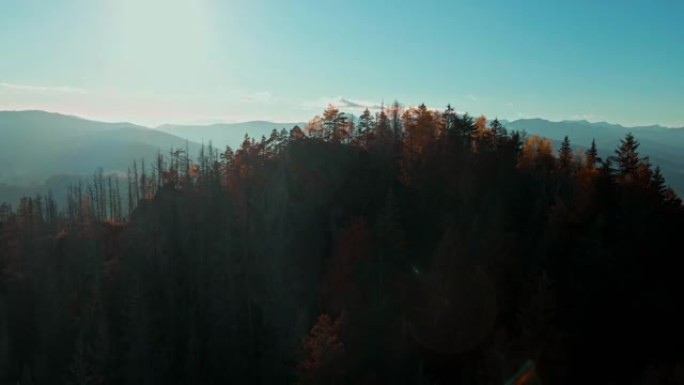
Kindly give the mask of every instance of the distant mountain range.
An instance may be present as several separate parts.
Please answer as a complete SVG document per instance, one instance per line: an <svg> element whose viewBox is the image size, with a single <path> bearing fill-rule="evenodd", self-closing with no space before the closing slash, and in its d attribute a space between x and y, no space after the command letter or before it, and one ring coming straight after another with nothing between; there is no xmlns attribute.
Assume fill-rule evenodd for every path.
<svg viewBox="0 0 684 385"><path fill-rule="evenodd" d="M680 195L684 195L684 128L670 128L657 125L629 127L605 122L592 123L587 121L568 121L554 122L542 119L522 119L511 122L501 121L504 126L512 130L524 131L529 135L538 135L550 139L558 145L567 134L571 142L572 146L578 148L588 148L594 138L599 152L603 157L613 155L622 138L628 133L632 133L641 143L639 149L641 156L649 156L652 164L660 166L667 181Z"/></svg>
<svg viewBox="0 0 684 385"><path fill-rule="evenodd" d="M184 148L187 144L191 157L197 154L202 143L207 144L211 141L214 146L220 149L230 146L234 149L239 148L246 134L258 140L263 136L268 137L273 130L290 129L295 125L305 127L305 122L291 123L279 123L260 121L228 124L198 125L167 125L151 128L128 123L106 123L41 111L0 111L0 179L0 201L15 202L21 196L51 189L57 193L80 176L88 175L101 166L105 172L125 172L135 159L144 158L152 162L158 152L167 153L172 148ZM541 119L524 119L513 121L501 121L507 128L546 137L557 143L566 135L570 137L573 147L587 148L594 138L603 156L611 154L625 134L632 132L641 143L641 153L650 157L654 164L660 165L668 182L680 195L684 193L684 128L668 128L660 126L628 127L603 122L571 121L554 122Z"/></svg>
<svg viewBox="0 0 684 385"><path fill-rule="evenodd" d="M185 147L187 141L174 135L128 123L105 123L83 119L76 117L40 111L0 111L0 184L0 201L5 201L15 204L23 196L45 193L49 190L53 191L58 199L62 198L68 186L84 176L89 177L99 166L109 173L124 173L135 159L145 158L151 162L159 151L166 153L172 148ZM196 154L200 146L192 141L187 144L192 155Z"/></svg>
<svg viewBox="0 0 684 385"><path fill-rule="evenodd" d="M0 170L0 182L17 184L37 182L57 174L73 174L92 173L98 166L109 172L125 171L134 159L144 157L152 161L158 151L167 152L171 148L185 147L187 141L174 135L128 123L105 123L83 119L76 117L40 111L0 111L0 162L3 166ZM200 146L191 141L188 145L191 153L196 153Z"/></svg>
<svg viewBox="0 0 684 385"><path fill-rule="evenodd" d="M156 128L157 130L165 132L196 142L207 144L210 140L214 146L221 148L228 146L235 150L240 147L244 139L246 133L251 137L259 141L263 135L268 138L274 129L280 131L285 127L288 131L296 125L298 125L303 129L306 123L302 122L296 123L277 123L265 121L248 121L250 122L223 124L201 125L163 125Z"/></svg>

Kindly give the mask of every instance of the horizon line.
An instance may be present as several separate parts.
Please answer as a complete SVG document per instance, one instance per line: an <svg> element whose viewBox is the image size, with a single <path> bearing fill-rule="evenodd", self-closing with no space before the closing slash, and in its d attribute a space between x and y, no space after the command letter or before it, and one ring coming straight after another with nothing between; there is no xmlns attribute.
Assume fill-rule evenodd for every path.
<svg viewBox="0 0 684 385"><path fill-rule="evenodd" d="M202 126L207 127L217 125L233 125L249 123L260 122L275 124L298 124L302 123L306 124L308 120L284 122L272 120L260 119L256 119L240 121L233 121L217 119L199 118L197 120L216 121L212 123L177 123L169 122L153 125L138 123L128 120L119 120L91 117L88 116L36 108L16 109L6 109L0 108L0 112L37 112L74 118L94 122L114 124L129 124L151 129L157 129L164 126ZM628 125L602 120L598 120L594 121L586 119L565 119L557 120L549 118L539 117L501 118L496 117L486 120L491 121L496 119L510 123L514 123L518 121L533 120L543 120L552 123L574 122L577 123L600 124L615 125L628 129L633 128L640 128L657 127L675 130L680 129L684 129L684 126L679 127L667 126L656 123L640 125ZM470 115L476 117L481 115Z"/></svg>

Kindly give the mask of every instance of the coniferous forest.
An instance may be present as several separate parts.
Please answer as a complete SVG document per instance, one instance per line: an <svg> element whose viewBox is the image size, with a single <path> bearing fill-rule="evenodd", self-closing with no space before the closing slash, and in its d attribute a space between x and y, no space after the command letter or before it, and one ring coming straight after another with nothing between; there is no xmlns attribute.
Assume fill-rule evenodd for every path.
<svg viewBox="0 0 684 385"><path fill-rule="evenodd" d="M48 195L26 198L15 208L0 206L0 384L504 384L511 380L518 384L684 384L684 314L681 300L684 290L682 240L684 208L657 168L639 154L639 138L628 134L612 154L599 154L594 143L571 143L566 138L559 150L543 138L508 131L500 122L420 106L402 109L397 103L372 115L368 110L355 121L331 106L307 125L256 140L247 138L239 149L204 147L197 155L180 148L154 159L134 159L126 176L98 172L70 188L64 205Z"/></svg>

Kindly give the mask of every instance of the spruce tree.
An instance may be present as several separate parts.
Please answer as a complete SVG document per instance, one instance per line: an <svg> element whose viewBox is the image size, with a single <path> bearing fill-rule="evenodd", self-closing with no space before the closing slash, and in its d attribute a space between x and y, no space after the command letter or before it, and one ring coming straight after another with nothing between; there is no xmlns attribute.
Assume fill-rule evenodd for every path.
<svg viewBox="0 0 684 385"><path fill-rule="evenodd" d="M594 168L596 165L600 160L598 156L595 140L594 138L592 141L591 147L585 152L585 160L588 168Z"/></svg>
<svg viewBox="0 0 684 385"><path fill-rule="evenodd" d="M359 132L359 134L364 134L367 132L371 131L373 128L374 122L371 114L368 108L367 107L359 118L358 128Z"/></svg>
<svg viewBox="0 0 684 385"><path fill-rule="evenodd" d="M634 175L638 171L641 160L637 151L640 145L640 144L630 132L621 140L621 144L615 151L616 156L615 157L618 167L618 174L623 177L630 175Z"/></svg>
<svg viewBox="0 0 684 385"><path fill-rule="evenodd" d="M573 160L573 155L568 136L565 136L561 144L559 151L559 169L566 171L570 170Z"/></svg>

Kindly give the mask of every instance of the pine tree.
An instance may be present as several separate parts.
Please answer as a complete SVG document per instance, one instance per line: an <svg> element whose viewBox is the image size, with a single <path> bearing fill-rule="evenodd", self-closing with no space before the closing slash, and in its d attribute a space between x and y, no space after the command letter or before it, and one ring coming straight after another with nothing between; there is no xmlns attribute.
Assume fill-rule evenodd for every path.
<svg viewBox="0 0 684 385"><path fill-rule="evenodd" d="M379 130L383 129L388 130L390 129L389 119L384 106L376 115L376 129Z"/></svg>
<svg viewBox="0 0 684 385"><path fill-rule="evenodd" d="M590 148L585 152L585 159L587 167L591 168L595 168L596 164L601 161L599 157L598 158L598 154L596 146L595 139L592 139L592 143Z"/></svg>
<svg viewBox="0 0 684 385"><path fill-rule="evenodd" d="M662 174L659 166L656 166L652 173L651 180L651 186L655 192L657 192L659 196L664 197L667 190L667 188L664 176Z"/></svg>
<svg viewBox="0 0 684 385"><path fill-rule="evenodd" d="M373 131L377 137L382 138L389 137L392 133L390 125L388 116L383 107L377 115L376 119L376 123Z"/></svg>
<svg viewBox="0 0 684 385"><path fill-rule="evenodd" d="M475 128L475 124L474 119L472 116L467 113L465 113L460 120L460 128L461 134L467 138L469 138L472 132Z"/></svg>
<svg viewBox="0 0 684 385"><path fill-rule="evenodd" d="M507 135L507 131L505 128L498 119L499 118L495 118L490 124L490 129L497 138L506 136Z"/></svg>
<svg viewBox="0 0 684 385"><path fill-rule="evenodd" d="M630 132L624 139L621 139L621 144L615 152L616 156L615 157L618 167L618 172L621 177L633 176L637 173L641 159L637 151L640 144Z"/></svg>
<svg viewBox="0 0 684 385"><path fill-rule="evenodd" d="M363 135L364 134L368 132L372 131L374 124L373 118L368 108L367 107L359 118L358 128L359 134Z"/></svg>
<svg viewBox="0 0 684 385"><path fill-rule="evenodd" d="M347 138L349 138L353 132L354 127L352 120L348 119L347 115L342 112L338 112L333 120L333 124L332 139L335 143L346 142Z"/></svg>
<svg viewBox="0 0 684 385"><path fill-rule="evenodd" d="M390 124L393 134L395 138L401 138L403 134L402 119L402 107L400 103L395 100L390 109Z"/></svg>
<svg viewBox="0 0 684 385"><path fill-rule="evenodd" d="M564 171L569 171L573 163L573 154L568 136L565 136L561 144L561 148L559 150L558 164L560 169Z"/></svg>
<svg viewBox="0 0 684 385"><path fill-rule="evenodd" d="M442 117L445 124L445 128L447 133L453 133L456 128L457 128L457 124L458 118L453 107L448 103L446 110L443 112Z"/></svg>

